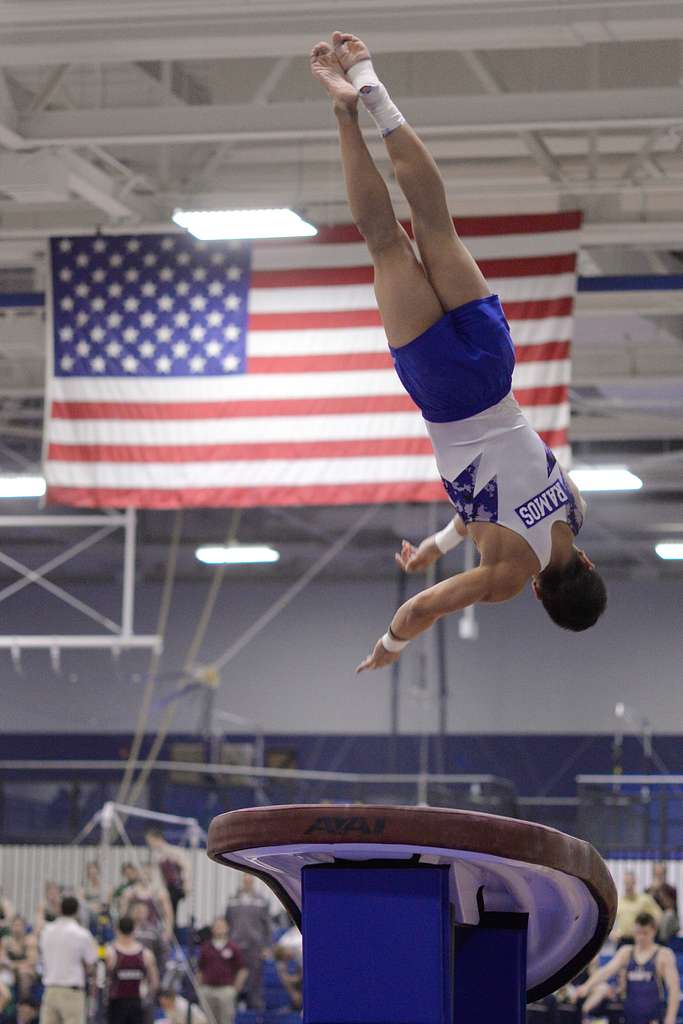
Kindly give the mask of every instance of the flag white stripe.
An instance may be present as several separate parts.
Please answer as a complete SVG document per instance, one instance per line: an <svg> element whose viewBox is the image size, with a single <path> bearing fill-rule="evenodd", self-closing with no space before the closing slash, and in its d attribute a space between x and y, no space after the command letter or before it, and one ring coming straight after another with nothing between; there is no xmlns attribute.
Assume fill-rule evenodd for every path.
<svg viewBox="0 0 683 1024"><path fill-rule="evenodd" d="M339 415L250 417L238 419L176 420L71 420L53 419L49 425L48 438L51 443L78 445L137 445L143 448L149 445L179 446L284 442L303 442L427 437L423 419L417 412L399 413L372 413ZM525 414L534 429L542 431L567 427L569 420L569 407L564 402L561 406L543 405L525 408Z"/></svg>
<svg viewBox="0 0 683 1024"><path fill-rule="evenodd" d="M404 389L392 368L377 370L297 373L250 374L202 379L200 390L193 378L176 378L165 380L150 378L57 378L51 395L56 401L127 402L202 402L344 397L362 395L404 395ZM570 375L569 360L563 359L522 363L516 367L513 378L516 388L569 383Z"/></svg>
<svg viewBox="0 0 683 1024"><path fill-rule="evenodd" d="M49 434L50 441L68 444L139 444L142 436L145 445L188 445L287 442L308 442L338 440L365 440L401 437L426 437L427 433L422 417L414 412L335 415L251 417L235 419L141 421L133 420L53 420Z"/></svg>
<svg viewBox="0 0 683 1024"><path fill-rule="evenodd" d="M48 483L70 487L137 488L164 489L247 487L270 486L284 487L354 483L438 480L439 476L432 456L383 456L356 458L332 458L301 460L274 460L227 462L206 462L174 464L170 474L168 464L154 463L137 464L121 463L61 463L57 474L54 462L49 469Z"/></svg>
<svg viewBox="0 0 683 1024"><path fill-rule="evenodd" d="M571 362L567 359L556 360L535 361L517 364L513 373L513 389L521 389L537 387L549 387L568 384L571 379Z"/></svg>
<svg viewBox="0 0 683 1024"><path fill-rule="evenodd" d="M249 296L249 312L255 314L336 311L374 309L376 305L374 289L371 283L363 284L344 284L297 287L251 288ZM544 276L513 278L492 278L487 281L492 292L500 295L503 302L548 299L573 296L575 289L575 275L571 273Z"/></svg>
<svg viewBox="0 0 683 1024"><path fill-rule="evenodd" d="M353 243L297 244L270 246L254 246L252 264L254 270L293 269L316 267L342 267L367 265L370 261L367 247L362 241ZM465 243L475 259L499 259L532 256L560 255L577 251L579 243L579 231L558 231L533 234L517 234L464 238Z"/></svg>
<svg viewBox="0 0 683 1024"><path fill-rule="evenodd" d="M279 357L303 355L327 355L366 352L385 352L389 349L383 327L373 327L324 328L293 330L251 331L248 338L248 355L256 357ZM516 347L571 338L571 317L553 317L534 320L510 320L511 331Z"/></svg>
<svg viewBox="0 0 683 1024"><path fill-rule="evenodd" d="M521 320L510 320L510 329L513 342L517 347L534 344L542 344L546 342L571 338L573 325L571 316L558 316L535 319Z"/></svg>
<svg viewBox="0 0 683 1024"><path fill-rule="evenodd" d="M253 331L249 333L247 345L249 356L259 357L344 354L363 352L388 352L387 340L383 327L359 327L289 330Z"/></svg>

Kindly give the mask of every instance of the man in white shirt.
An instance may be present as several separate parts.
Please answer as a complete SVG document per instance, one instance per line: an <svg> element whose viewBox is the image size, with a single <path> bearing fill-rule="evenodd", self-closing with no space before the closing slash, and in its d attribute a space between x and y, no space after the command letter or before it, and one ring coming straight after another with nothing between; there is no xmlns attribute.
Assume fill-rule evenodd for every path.
<svg viewBox="0 0 683 1024"><path fill-rule="evenodd" d="M94 938L76 919L79 908L78 900L72 896L65 896L61 902L61 916L54 921L45 925L40 938L40 945L45 991L40 1014L40 1024L85 1024L85 995L88 969L97 962L98 953Z"/></svg>

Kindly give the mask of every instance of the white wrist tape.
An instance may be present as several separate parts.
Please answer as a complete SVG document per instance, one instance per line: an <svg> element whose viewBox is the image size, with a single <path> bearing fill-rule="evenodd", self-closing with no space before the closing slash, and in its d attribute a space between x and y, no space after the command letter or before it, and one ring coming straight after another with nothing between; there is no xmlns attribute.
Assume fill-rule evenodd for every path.
<svg viewBox="0 0 683 1024"><path fill-rule="evenodd" d="M405 119L393 102L384 85L380 82L370 59L366 59L357 63L347 70L346 75L358 92L363 103L377 125L383 137L387 135L404 123Z"/></svg>
<svg viewBox="0 0 683 1024"><path fill-rule="evenodd" d="M386 650L393 653L402 651L410 641L408 640L396 640L388 631L382 636L381 641Z"/></svg>
<svg viewBox="0 0 683 1024"><path fill-rule="evenodd" d="M434 534L434 542L439 550L444 553L455 548L465 539L457 530L452 520L446 527Z"/></svg>

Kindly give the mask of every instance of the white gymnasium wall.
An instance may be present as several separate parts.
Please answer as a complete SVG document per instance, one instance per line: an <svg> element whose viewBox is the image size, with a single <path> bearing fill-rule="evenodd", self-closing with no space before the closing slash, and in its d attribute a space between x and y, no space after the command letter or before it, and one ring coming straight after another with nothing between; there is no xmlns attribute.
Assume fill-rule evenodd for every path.
<svg viewBox="0 0 683 1024"><path fill-rule="evenodd" d="M72 846L8 845L0 847L0 892L12 901L17 911L32 922L37 906L42 902L46 882L53 881L63 886L65 890L78 896L83 883L87 860L97 860L104 867L107 887L117 884L120 878L121 865L126 861L146 863L148 858L147 848L110 847L103 854L98 847ZM198 924L208 923L217 915L223 913L229 897L238 889L240 873L228 867L222 867L209 860L202 849L194 853L187 851L192 863L193 881L191 900L183 900L180 905L178 919L180 924L186 924L192 912ZM264 885L264 890L275 907L280 905Z"/></svg>
<svg viewBox="0 0 683 1024"><path fill-rule="evenodd" d="M459 641L455 618L447 622L450 731L469 733L608 733L614 730L614 704L621 700L645 711L657 732L683 732L683 634L680 628L681 586L673 581L612 582L608 612L596 628L578 636L553 627L529 593L505 605L478 609L480 633L477 642ZM384 629L396 603L393 583L384 580L361 583L319 582L306 589L226 670L215 706L261 723L270 732L375 733L388 731L390 721L390 672L354 675L354 667ZM52 673L47 652L24 654L22 675L15 673L8 652L0 652L3 732L128 732L134 727L148 655L128 652L115 664L107 653L67 652L61 676ZM286 583L226 581L200 659L206 662L226 648L285 589ZM2 633L22 632L27 622L49 621L51 630L83 629L74 612L31 588L3 606ZM179 670L206 593L204 585L178 584L169 628L163 671ZM411 731L437 727L435 701L419 701L414 685L418 672L417 643L403 654L401 729ZM154 631L160 589L146 586L138 590L137 626L140 631ZM115 594L85 585L76 592L107 612L116 613ZM174 729L194 731L200 715L199 703L185 703L176 716Z"/></svg>
<svg viewBox="0 0 683 1024"><path fill-rule="evenodd" d="M46 881L56 881L77 894L83 880L86 861L99 857L101 864L103 860L97 848L68 846L0 846L0 892L12 900L17 911L31 921L40 902ZM238 888L240 873L230 868L218 866L208 859L202 850L191 855L193 868L193 906L196 922L202 925L224 911L228 899ZM644 859L613 860L607 863L619 891L623 890L623 875L628 870L635 871L638 891L643 890L652 883L653 861ZM147 848L133 848L113 847L106 851L106 869L110 880L119 879L121 863L138 858L141 862L147 859ZM667 861L667 877L683 898L683 859ZM182 902L179 913L179 923L186 923L189 911L186 900ZM270 898L274 911L280 904L264 885L263 890Z"/></svg>

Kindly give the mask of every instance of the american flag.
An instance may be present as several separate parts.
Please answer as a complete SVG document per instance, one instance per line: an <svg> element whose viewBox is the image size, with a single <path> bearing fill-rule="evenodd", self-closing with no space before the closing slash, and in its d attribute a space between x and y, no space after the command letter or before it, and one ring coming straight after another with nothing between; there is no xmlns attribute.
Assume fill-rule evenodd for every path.
<svg viewBox="0 0 683 1024"><path fill-rule="evenodd" d="M303 505L445 500L423 421L394 374L372 289L372 270L365 245L352 225L324 229L313 239L263 243L199 243L181 234L55 238L51 243L51 315L48 319L50 364L46 410L46 476L50 501L82 507L142 507ZM513 389L531 422L564 463L568 460L570 348L580 213L458 218L457 226L505 308L518 353Z"/></svg>

